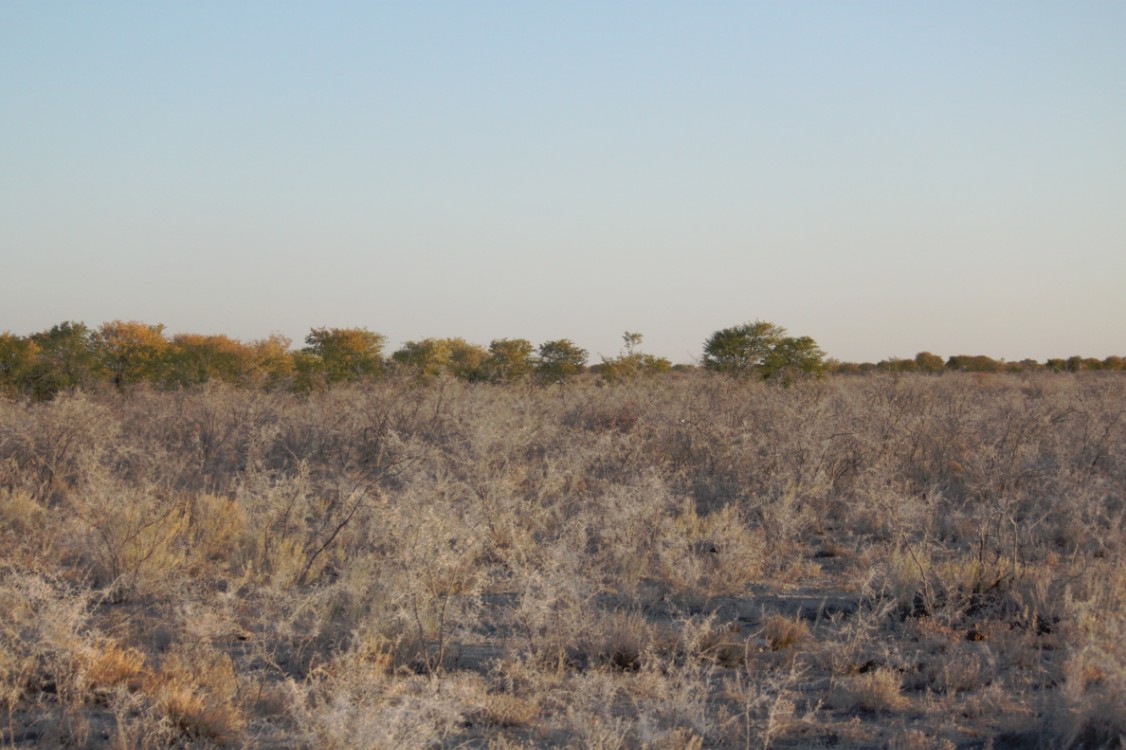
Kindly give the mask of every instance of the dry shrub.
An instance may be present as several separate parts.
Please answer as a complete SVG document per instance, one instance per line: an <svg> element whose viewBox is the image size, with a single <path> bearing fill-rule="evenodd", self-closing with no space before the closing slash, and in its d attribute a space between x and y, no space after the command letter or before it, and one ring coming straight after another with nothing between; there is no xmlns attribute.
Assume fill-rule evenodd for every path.
<svg viewBox="0 0 1126 750"><path fill-rule="evenodd" d="M663 737L648 744L654 750L701 750L704 745L704 738L696 734L689 728L679 727L668 731Z"/></svg>
<svg viewBox="0 0 1126 750"><path fill-rule="evenodd" d="M121 685L106 693L106 700L113 719L113 731L109 739L111 747L115 750L150 750L175 746L184 739L180 731L167 716L162 714L143 691L132 691L125 686Z"/></svg>
<svg viewBox="0 0 1126 750"><path fill-rule="evenodd" d="M65 705L80 705L85 699L87 691L78 679L87 642L84 634L90 618L91 598L87 592L75 589L59 580L0 568L0 610L6 614L0 621L0 699L8 709L24 702L33 707L48 693L57 701Z"/></svg>
<svg viewBox="0 0 1126 750"><path fill-rule="evenodd" d="M720 622L714 615L704 616L692 616L680 621L659 624L653 627L653 645L645 660L647 664L660 663L669 660L676 662L699 662L703 667L710 668L716 667L739 668L745 666L749 655L758 651L758 647L752 644L742 633L737 622Z"/></svg>
<svg viewBox="0 0 1126 750"><path fill-rule="evenodd" d="M757 651L757 645L752 647L750 641L741 635L739 627L735 624L718 625L713 623L712 626L703 631L689 653L697 652L700 657L723 667L736 668L745 666L752 651Z"/></svg>
<svg viewBox="0 0 1126 750"><path fill-rule="evenodd" d="M888 713L901 710L908 705L908 700L901 692L902 680L901 675L891 669L880 667L863 674L838 679L832 693L832 703L836 708L847 711L856 710L871 713Z"/></svg>
<svg viewBox="0 0 1126 750"><path fill-rule="evenodd" d="M577 738L565 747L586 750L621 750L629 746L630 728L628 721L620 717L593 716L589 720L577 721L572 725Z"/></svg>
<svg viewBox="0 0 1126 750"><path fill-rule="evenodd" d="M593 662L622 670L635 670L640 667L642 658L646 651L650 649L654 638L653 629L641 613L613 611L597 616L587 632L584 645L585 656Z"/></svg>
<svg viewBox="0 0 1126 750"><path fill-rule="evenodd" d="M399 642L379 633L366 633L358 638L349 656L349 660L357 666L362 665L371 670L373 675L390 675L396 668L401 659L399 652L401 647Z"/></svg>
<svg viewBox="0 0 1126 750"><path fill-rule="evenodd" d="M80 683L85 689L99 694L121 685L131 689L138 689L142 687L146 661L144 655L135 648L123 647L116 642L102 639L84 645L78 653L79 661L78 678Z"/></svg>
<svg viewBox="0 0 1126 750"><path fill-rule="evenodd" d="M329 750L350 750L357 747L392 750L403 747L423 747L436 746L459 731L474 707L464 703L450 690L443 689L443 683L415 675L391 676L375 673L365 665L352 663L347 654L337 657L329 668L315 671L305 684L291 683L290 713L302 744Z"/></svg>
<svg viewBox="0 0 1126 750"><path fill-rule="evenodd" d="M239 680L231 659L208 644L201 642L193 644L178 644L164 658L158 671L146 681L145 688L161 711L187 738L202 738L221 744L234 744L242 738L248 720L239 696Z"/></svg>
<svg viewBox="0 0 1126 750"><path fill-rule="evenodd" d="M39 501L53 501L69 493L71 489L82 485L87 467L96 463L122 439L119 424L109 405L97 402L92 396L82 393L62 394L50 403L32 404L13 404L5 407L0 417L0 487L25 490Z"/></svg>
<svg viewBox="0 0 1126 750"><path fill-rule="evenodd" d="M1062 704L1054 711L1053 720L1056 738L1063 747L1112 748L1126 746L1126 668L1126 592L1126 575L1120 571L1107 579L1108 596L1096 605L1075 605L1075 625L1070 634L1074 641L1066 662Z"/></svg>
<svg viewBox="0 0 1126 750"><path fill-rule="evenodd" d="M208 563L220 562L229 565L240 557L240 553L247 545L249 519L245 509L237 500L208 494L197 496L191 508L189 543L196 556Z"/></svg>
<svg viewBox="0 0 1126 750"><path fill-rule="evenodd" d="M56 541L58 522L52 519L48 508L28 492L21 490L0 491L0 543L5 551L5 563L35 568L45 567L52 562Z"/></svg>
<svg viewBox="0 0 1126 750"><path fill-rule="evenodd" d="M1010 722L1015 730L1030 725L1031 706L1024 703L1000 682L994 682L971 694L966 695L960 706L961 713L967 717L992 719L1003 718L1005 722Z"/></svg>
<svg viewBox="0 0 1126 750"><path fill-rule="evenodd" d="M922 677L935 692L951 694L976 690L988 684L996 677L997 666L991 652L987 649L982 649L972 642L953 642L938 655L929 660L922 672Z"/></svg>
<svg viewBox="0 0 1126 750"><path fill-rule="evenodd" d="M253 473L245 477L237 492L237 504L248 516L248 532L251 536L253 546L240 551L237 560L244 573L250 580L262 586L281 587L292 586L308 568L309 524L321 517L316 506L316 493L306 472L300 471L292 476L278 476L267 473ZM227 518L233 523L236 518Z"/></svg>
<svg viewBox="0 0 1126 750"><path fill-rule="evenodd" d="M769 649L777 651L797 646L807 640L810 634L808 623L799 617L789 618L776 614L767 616L763 624L763 637Z"/></svg>
<svg viewBox="0 0 1126 750"><path fill-rule="evenodd" d="M907 545L894 549L878 566L878 585L896 604L902 616L926 617L934 615L937 604L931 553L928 549Z"/></svg>
<svg viewBox="0 0 1126 750"><path fill-rule="evenodd" d="M93 470L83 492L73 492L70 501L70 510L77 523L76 533L70 540L71 552L87 566L97 585L105 588L111 601L120 603L133 596L165 589L183 568L184 552L180 540L188 527L189 510L182 500L150 485L126 483L106 472Z"/></svg>
<svg viewBox="0 0 1126 750"><path fill-rule="evenodd" d="M634 704L637 716L636 731L643 743L664 746L680 741L692 742L695 737L712 743L719 739L722 719L712 698L715 676L719 670L715 663L705 658L684 659L678 654L651 654L646 655L641 671L635 676L631 675L628 683L622 686L624 695Z"/></svg>
<svg viewBox="0 0 1126 750"><path fill-rule="evenodd" d="M597 589L581 574L578 557L564 545L556 544L541 550L546 559L539 566L514 566L514 582L518 587L511 615L519 650L543 669L551 671L562 671L567 667L570 655L574 655L576 646L587 641Z"/></svg>
<svg viewBox="0 0 1126 750"><path fill-rule="evenodd" d="M801 669L792 664L787 669L771 670L752 675L745 672L736 672L724 679L724 696L734 705L731 714L724 719L725 736L733 746L769 748L776 737L804 724L810 724L820 704L808 708L804 713L798 710L797 701L800 696L798 688L802 675Z"/></svg>
<svg viewBox="0 0 1126 750"><path fill-rule="evenodd" d="M516 727L524 727L532 725L542 714L542 707L539 698L534 696L528 697L501 692L489 692L479 699L479 714L481 721L491 726L507 728Z"/></svg>
<svg viewBox="0 0 1126 750"><path fill-rule="evenodd" d="M475 672L459 671L444 675L440 685L441 691L458 700L468 711L467 724L498 728L519 728L532 726L542 715L544 695L535 691L525 690L516 691L511 681L501 680L499 684L492 684L483 676Z"/></svg>
<svg viewBox="0 0 1126 750"><path fill-rule="evenodd" d="M469 632L478 621L481 605L480 597L485 578L482 561L485 556L484 537L464 521L456 506L419 502L396 508L387 508L382 517L385 554L381 557L379 583L385 595L378 604L378 613L404 642L413 644L415 663L432 672L445 668L450 644L460 634Z"/></svg>
<svg viewBox="0 0 1126 750"><path fill-rule="evenodd" d="M576 406L563 415L563 422L566 426L598 432L613 432L628 433L636 427L641 415L639 405L629 400L614 400L608 403L617 391L612 390L599 401L589 401Z"/></svg>
<svg viewBox="0 0 1126 750"><path fill-rule="evenodd" d="M919 729L911 729L901 731L893 736L887 746L889 750L956 750L957 745L948 739L940 737L935 737Z"/></svg>
<svg viewBox="0 0 1126 750"><path fill-rule="evenodd" d="M657 572L661 580L674 592L703 599L719 595L744 593L747 585L762 576L765 553L762 531L750 526L740 510L732 504L706 515L699 515L691 504L682 507L680 514L666 519L661 529L657 550Z"/></svg>
<svg viewBox="0 0 1126 750"><path fill-rule="evenodd" d="M62 397L50 404L0 404L0 709L11 714L0 743L54 726L40 744L103 746L103 730L117 747L211 745L352 747L439 746L805 746L893 741L905 746L979 742L1037 713L1046 714L1046 745L1113 748L1122 734L1122 554L1125 550L1126 378L1097 376L841 378L784 389L699 375L598 388L580 378L563 389L385 379L298 397L225 388ZM760 594L837 598L847 589L856 602L818 619L816 646L799 619L776 616L748 641ZM889 712L908 705L899 681L933 696L905 731L817 706L824 697L847 711Z"/></svg>

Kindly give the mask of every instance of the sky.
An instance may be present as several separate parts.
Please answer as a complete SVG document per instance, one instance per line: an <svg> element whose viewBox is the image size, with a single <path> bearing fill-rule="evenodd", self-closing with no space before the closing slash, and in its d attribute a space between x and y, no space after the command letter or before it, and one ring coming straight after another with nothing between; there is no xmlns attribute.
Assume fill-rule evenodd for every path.
<svg viewBox="0 0 1126 750"><path fill-rule="evenodd" d="M625 330L644 334L641 350L686 363L699 358L704 341L716 330L761 318L815 339L831 358L870 362L925 351L1007 358L1126 355L1126 3L1117 2L522 2L0 2L0 330L26 335L66 320L163 322L169 332L224 333L247 341L280 332L299 344L312 327L363 327L386 335L391 350L408 340L456 335L484 345L494 338L571 339L597 359L618 355Z"/></svg>

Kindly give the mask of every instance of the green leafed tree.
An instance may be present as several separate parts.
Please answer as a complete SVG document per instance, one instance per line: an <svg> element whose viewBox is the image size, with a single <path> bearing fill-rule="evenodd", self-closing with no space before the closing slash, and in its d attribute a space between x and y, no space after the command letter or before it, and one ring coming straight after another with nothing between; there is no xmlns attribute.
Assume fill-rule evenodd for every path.
<svg viewBox="0 0 1126 750"><path fill-rule="evenodd" d="M104 369L98 355L93 332L84 323L69 321L55 325L51 329L30 336L40 348L32 377L33 396L41 401L53 398L57 393L78 388L91 388L104 376Z"/></svg>
<svg viewBox="0 0 1126 750"><path fill-rule="evenodd" d="M761 321L756 321L716 331L705 341L703 363L706 369L737 377L760 374L774 348L779 345L785 336L785 329L772 323Z"/></svg>
<svg viewBox="0 0 1126 750"><path fill-rule="evenodd" d="M918 372L933 373L939 373L943 372L945 364L943 359L938 355L925 351L916 354L915 361Z"/></svg>
<svg viewBox="0 0 1126 750"><path fill-rule="evenodd" d="M432 377L441 374L445 369L449 361L450 352L448 343L445 339L435 338L428 338L417 341L408 341L390 356L398 370L407 371L423 377Z"/></svg>
<svg viewBox="0 0 1126 750"><path fill-rule="evenodd" d="M482 376L482 366L488 356L488 352L482 347L468 342L461 337L453 338L429 338L418 341L408 341L398 350L392 354L392 358L398 367L423 377L434 377L445 374L469 381L479 380Z"/></svg>
<svg viewBox="0 0 1126 750"><path fill-rule="evenodd" d="M488 355L482 366L484 378L491 382L512 382L522 380L530 376L533 371L535 347L529 340L520 338L506 339L495 339L489 344Z"/></svg>
<svg viewBox="0 0 1126 750"><path fill-rule="evenodd" d="M789 384L799 379L809 377L820 377L824 370L824 353L810 336L801 337L785 337L776 344L766 358L761 369L762 378L777 380Z"/></svg>
<svg viewBox="0 0 1126 750"><path fill-rule="evenodd" d="M382 352L386 337L363 328L323 328L312 328L305 340L306 346L301 350L305 357L299 359L299 369L309 385L315 385L314 380L321 379L327 384L356 381L380 374L383 367Z"/></svg>
<svg viewBox="0 0 1126 750"><path fill-rule="evenodd" d="M448 370L454 376L460 379L470 381L484 380L483 366L490 353L482 346L468 342L461 338L452 338L447 340L449 348Z"/></svg>
<svg viewBox="0 0 1126 750"><path fill-rule="evenodd" d="M220 381L230 383L244 383L249 381L254 364L254 351L252 347L223 335L204 335L187 333L174 336L169 346L166 381L169 385L185 387L199 385L212 381Z"/></svg>
<svg viewBox="0 0 1126 750"><path fill-rule="evenodd" d="M956 371L988 373L1004 371L1003 363L984 355L953 355L946 361L946 369Z"/></svg>
<svg viewBox="0 0 1126 750"><path fill-rule="evenodd" d="M643 340L642 334L628 331L623 334L624 347L619 356L609 359L604 358L597 370L607 382L616 382L633 379L642 376L661 374L669 371L672 366L668 359L640 352L638 348Z"/></svg>
<svg viewBox="0 0 1126 750"><path fill-rule="evenodd" d="M788 383L799 377L820 376L824 369L824 353L811 337L787 337L785 328L766 321L754 321L715 332L705 343L703 362L706 369L737 377L757 376L766 379L775 379Z"/></svg>
<svg viewBox="0 0 1126 750"><path fill-rule="evenodd" d="M568 339L561 339L546 342L540 345L534 368L536 377L540 382L549 383L560 383L584 371L588 353Z"/></svg>
<svg viewBox="0 0 1126 750"><path fill-rule="evenodd" d="M0 336L0 394L13 397L27 391L39 351L39 347L33 340L4 331Z"/></svg>
<svg viewBox="0 0 1126 750"><path fill-rule="evenodd" d="M909 373L918 371L918 365L915 360L892 357L877 363L877 368L881 371L895 373Z"/></svg>

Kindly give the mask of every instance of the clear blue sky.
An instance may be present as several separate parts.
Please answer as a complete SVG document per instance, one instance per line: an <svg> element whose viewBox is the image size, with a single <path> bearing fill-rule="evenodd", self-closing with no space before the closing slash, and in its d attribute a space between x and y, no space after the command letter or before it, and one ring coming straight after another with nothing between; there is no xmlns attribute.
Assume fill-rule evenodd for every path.
<svg viewBox="0 0 1126 750"><path fill-rule="evenodd" d="M313 326L363 326L387 335L391 345L425 337L572 339L593 354L615 355L625 329L645 334L644 350L689 362L713 330L759 318L815 338L830 355L849 361L913 356L919 350L1007 357L1126 354L1126 2L684 2L119 3L7 2L0 6L0 329L27 334L66 320L137 319L182 331L260 338L275 330L300 341Z"/></svg>

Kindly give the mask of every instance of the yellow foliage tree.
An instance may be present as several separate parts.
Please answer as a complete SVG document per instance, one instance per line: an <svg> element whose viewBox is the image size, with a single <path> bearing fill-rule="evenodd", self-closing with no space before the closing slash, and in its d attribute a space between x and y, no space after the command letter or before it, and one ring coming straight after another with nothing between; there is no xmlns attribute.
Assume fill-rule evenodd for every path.
<svg viewBox="0 0 1126 750"><path fill-rule="evenodd" d="M113 383L119 389L128 384L144 380L154 380L160 377L164 369L168 341L164 336L163 324L151 325L136 321L118 321L102 323L93 337L95 348Z"/></svg>
<svg viewBox="0 0 1126 750"><path fill-rule="evenodd" d="M311 329L305 340L306 346L302 351L306 356L297 361L303 375L310 383L320 377L328 384L353 381L379 374L383 366L382 350L385 340L384 336L363 328L322 328Z"/></svg>
<svg viewBox="0 0 1126 750"><path fill-rule="evenodd" d="M295 368L294 356L291 351L292 341L287 337L275 333L266 338L252 342L253 360L250 375L251 382L268 390L280 387L292 378Z"/></svg>
<svg viewBox="0 0 1126 750"><path fill-rule="evenodd" d="M488 358L481 364L485 379L497 382L507 382L520 380L529 377L533 371L535 363L534 358L535 348L529 340L521 338L513 339L495 339L490 343Z"/></svg>
<svg viewBox="0 0 1126 750"><path fill-rule="evenodd" d="M167 354L166 380L170 385L189 386L198 385L214 380L232 383L242 383L248 379L254 363L254 348L224 335L206 335L187 333L174 336Z"/></svg>
<svg viewBox="0 0 1126 750"><path fill-rule="evenodd" d="M35 364L36 358L39 352L39 347L33 340L15 335L9 332L2 332L0 336L0 393L6 393L13 396L23 390Z"/></svg>
<svg viewBox="0 0 1126 750"><path fill-rule="evenodd" d="M429 338L418 341L408 341L392 355L392 359L401 367L425 377L432 377L444 374L449 374L465 380L479 380L482 376L482 365L490 354L482 347L468 342L461 337L453 338Z"/></svg>

